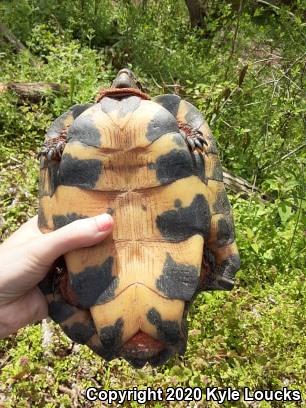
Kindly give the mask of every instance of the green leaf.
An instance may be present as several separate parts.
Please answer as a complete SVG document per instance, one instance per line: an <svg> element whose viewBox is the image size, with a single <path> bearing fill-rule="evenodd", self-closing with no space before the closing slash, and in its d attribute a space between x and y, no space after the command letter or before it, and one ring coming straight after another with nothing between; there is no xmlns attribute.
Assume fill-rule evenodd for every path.
<svg viewBox="0 0 306 408"><path fill-rule="evenodd" d="M281 203L278 208L278 213L280 217L282 224L285 224L291 216L292 214L292 208L284 203Z"/></svg>
<svg viewBox="0 0 306 408"><path fill-rule="evenodd" d="M259 251L259 246L257 242L255 242L251 243L252 250L253 249L256 253L257 255Z"/></svg>

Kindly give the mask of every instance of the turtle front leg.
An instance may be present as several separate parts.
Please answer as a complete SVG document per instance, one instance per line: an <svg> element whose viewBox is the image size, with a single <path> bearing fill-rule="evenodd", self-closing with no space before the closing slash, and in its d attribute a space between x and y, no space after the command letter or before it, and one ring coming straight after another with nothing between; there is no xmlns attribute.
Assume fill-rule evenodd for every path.
<svg viewBox="0 0 306 408"><path fill-rule="evenodd" d="M57 160L55 161L60 161L62 156L63 151L67 142L67 137L68 127L67 127L62 130L58 136L54 136L47 139L44 143L39 153L38 152L38 156L39 160L42 157L48 160L48 161Z"/></svg>
<svg viewBox="0 0 306 408"><path fill-rule="evenodd" d="M194 128L188 124L180 121L178 121L179 128L183 136L184 136L190 151L192 152L198 149L202 152L205 152L205 148L204 145L208 145L208 144L204 137L202 132Z"/></svg>

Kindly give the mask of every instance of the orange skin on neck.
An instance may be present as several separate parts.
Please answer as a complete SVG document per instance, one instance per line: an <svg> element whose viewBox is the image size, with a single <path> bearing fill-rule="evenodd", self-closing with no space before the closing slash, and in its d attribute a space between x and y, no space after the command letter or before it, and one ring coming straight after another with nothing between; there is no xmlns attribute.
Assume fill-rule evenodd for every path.
<svg viewBox="0 0 306 408"><path fill-rule="evenodd" d="M151 98L146 94L138 89L134 88L102 88L99 92L99 93L96 99L96 102L99 102L102 98L106 96L117 97L132 96L132 95L137 96L145 100L150 100Z"/></svg>

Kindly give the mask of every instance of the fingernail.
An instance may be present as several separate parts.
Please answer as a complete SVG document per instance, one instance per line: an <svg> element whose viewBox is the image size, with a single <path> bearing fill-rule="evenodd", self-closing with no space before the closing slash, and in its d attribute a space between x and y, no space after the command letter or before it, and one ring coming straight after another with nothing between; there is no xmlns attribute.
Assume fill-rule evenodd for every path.
<svg viewBox="0 0 306 408"><path fill-rule="evenodd" d="M98 228L99 231L107 231L111 229L113 225L113 220L112 216L106 213L96 216L95 218Z"/></svg>

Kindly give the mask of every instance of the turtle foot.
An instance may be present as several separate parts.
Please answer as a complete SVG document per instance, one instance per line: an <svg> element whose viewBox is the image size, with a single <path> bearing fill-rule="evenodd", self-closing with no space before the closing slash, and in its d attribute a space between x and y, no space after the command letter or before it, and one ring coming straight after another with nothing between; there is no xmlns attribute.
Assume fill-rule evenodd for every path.
<svg viewBox="0 0 306 408"><path fill-rule="evenodd" d="M181 132L185 138L185 139L190 150L192 152L196 150L200 150L201 152L205 152L205 148L204 145L208 145L208 144L203 135L202 132L185 123L179 121L178 124Z"/></svg>
<svg viewBox="0 0 306 408"><path fill-rule="evenodd" d="M58 135L60 136L51 137L47 140L44 143L39 153L38 154L38 159L43 158L47 159L49 161L60 161L67 141L67 129L65 129Z"/></svg>

